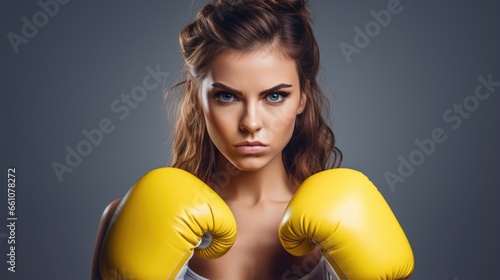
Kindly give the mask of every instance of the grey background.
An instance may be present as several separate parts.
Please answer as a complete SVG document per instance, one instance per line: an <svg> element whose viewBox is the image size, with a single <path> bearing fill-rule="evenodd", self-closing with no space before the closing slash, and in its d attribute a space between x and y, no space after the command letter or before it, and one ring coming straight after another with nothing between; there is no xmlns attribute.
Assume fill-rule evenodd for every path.
<svg viewBox="0 0 500 280"><path fill-rule="evenodd" d="M177 42L180 29L190 21L204 2L198 1L82 1L73 0L59 9L27 44L21 44L16 55L7 37L9 31L20 35L24 16L31 21L34 14L42 9L36 1L3 1L1 11L1 136L1 165L4 181L0 185L0 279L89 279L96 230L103 209L112 200L125 194L131 185L148 170L169 164L170 130L162 100L164 89L179 79L181 60ZM401 1L402 11L398 14L348 63L339 47L340 42L354 44L355 26L362 28L373 19L369 11L387 9L388 1L330 1L312 0L311 7L315 22L314 27L322 56L321 83L331 102L331 117L339 145L345 156L344 166L362 170L372 179L393 209L411 242L416 260L414 279L498 279L500 274L500 192L498 186L500 170L499 87L455 130L443 118L443 113L473 94L479 77L493 74L493 80L499 81L499 1ZM81 131L95 129L103 118L109 118L115 127L72 172L64 174L60 183L50 165L54 160L64 164L67 144L73 148L85 138ZM400 155L407 158L417 147L413 141L429 138L434 128L442 128L448 136L404 182L396 184L393 192L384 177L386 171L397 173ZM169 73L164 85L158 86L122 120L109 106L113 101L142 83L148 65ZM16 167L17 182L16 273L8 272L6 263L7 167Z"/></svg>

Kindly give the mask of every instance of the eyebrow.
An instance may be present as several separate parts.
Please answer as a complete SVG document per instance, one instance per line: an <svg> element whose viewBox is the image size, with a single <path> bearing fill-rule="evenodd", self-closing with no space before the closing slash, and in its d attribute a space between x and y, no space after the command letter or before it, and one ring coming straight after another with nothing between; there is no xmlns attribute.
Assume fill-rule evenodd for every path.
<svg viewBox="0 0 500 280"><path fill-rule="evenodd" d="M217 87L225 90L231 93L235 93L241 95L243 95L244 94L240 91L232 88L219 82L214 82L212 85L212 87ZM293 86L289 84L286 84L282 83L267 89L266 89L260 92L260 94L266 94L279 90L283 88L288 88Z"/></svg>

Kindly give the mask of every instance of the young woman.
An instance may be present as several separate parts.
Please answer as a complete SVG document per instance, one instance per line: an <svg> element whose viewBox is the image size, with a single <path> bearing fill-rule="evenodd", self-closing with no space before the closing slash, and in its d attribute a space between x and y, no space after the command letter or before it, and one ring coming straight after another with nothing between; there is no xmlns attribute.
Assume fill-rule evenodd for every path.
<svg viewBox="0 0 500 280"><path fill-rule="evenodd" d="M209 184L227 203L236 219L238 230L236 242L227 254L215 260L207 260L194 256L188 266L196 273L210 279L240 279L241 275L246 275L247 279L281 279L283 275L304 276L316 267L320 259L317 251L301 257L293 257L284 250L277 235L278 227L285 208L302 181L318 171L340 164L341 153L335 146L334 134L328 126L322 113L327 112L328 104L316 81L319 65L319 51L310 23L310 17L303 1L214 1L199 12L195 21L185 27L180 34L180 42L186 68L186 77L173 143L173 166L189 171ZM293 267L300 267L299 271L293 271Z"/></svg>
<svg viewBox="0 0 500 280"><path fill-rule="evenodd" d="M293 256L284 249L277 234L286 207L303 181L315 173L340 165L342 155L335 145L335 136L326 121L329 105L316 80L319 66L319 50L310 24L311 20L304 1L254 0L214 0L200 10L195 19L180 32L180 44L185 63L185 81L175 86L179 89L177 116L173 139L173 166L185 170L199 178L214 190L227 205L235 219L237 227L237 237L228 252L219 258L207 259L194 255L184 269L184 279L329 279L333 278L331 267L323 258L319 246L303 256ZM106 229L119 201L115 201L106 210L99 229L93 273L98 280L99 254Z"/></svg>

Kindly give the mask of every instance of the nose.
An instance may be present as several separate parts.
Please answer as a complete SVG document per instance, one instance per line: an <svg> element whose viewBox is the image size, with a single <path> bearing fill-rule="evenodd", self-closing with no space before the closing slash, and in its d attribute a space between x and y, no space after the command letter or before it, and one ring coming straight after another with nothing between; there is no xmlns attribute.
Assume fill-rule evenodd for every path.
<svg viewBox="0 0 500 280"><path fill-rule="evenodd" d="M240 121L240 128L241 130L250 134L260 131L262 127L262 116L259 110L258 104L253 102L248 102L245 107L244 110L243 114Z"/></svg>

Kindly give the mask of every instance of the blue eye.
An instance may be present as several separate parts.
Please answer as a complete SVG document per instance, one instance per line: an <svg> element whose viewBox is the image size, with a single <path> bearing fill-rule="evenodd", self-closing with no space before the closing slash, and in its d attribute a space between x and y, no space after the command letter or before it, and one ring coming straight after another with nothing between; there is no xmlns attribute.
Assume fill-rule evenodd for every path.
<svg viewBox="0 0 500 280"><path fill-rule="evenodd" d="M216 93L215 94L215 99L220 102L224 102L226 103L231 102L236 100L235 96L232 94L228 92L218 92Z"/></svg>
<svg viewBox="0 0 500 280"><path fill-rule="evenodd" d="M287 95L288 94L286 94L282 92L275 92L268 94L266 97L267 100L272 103L279 103L283 101Z"/></svg>

